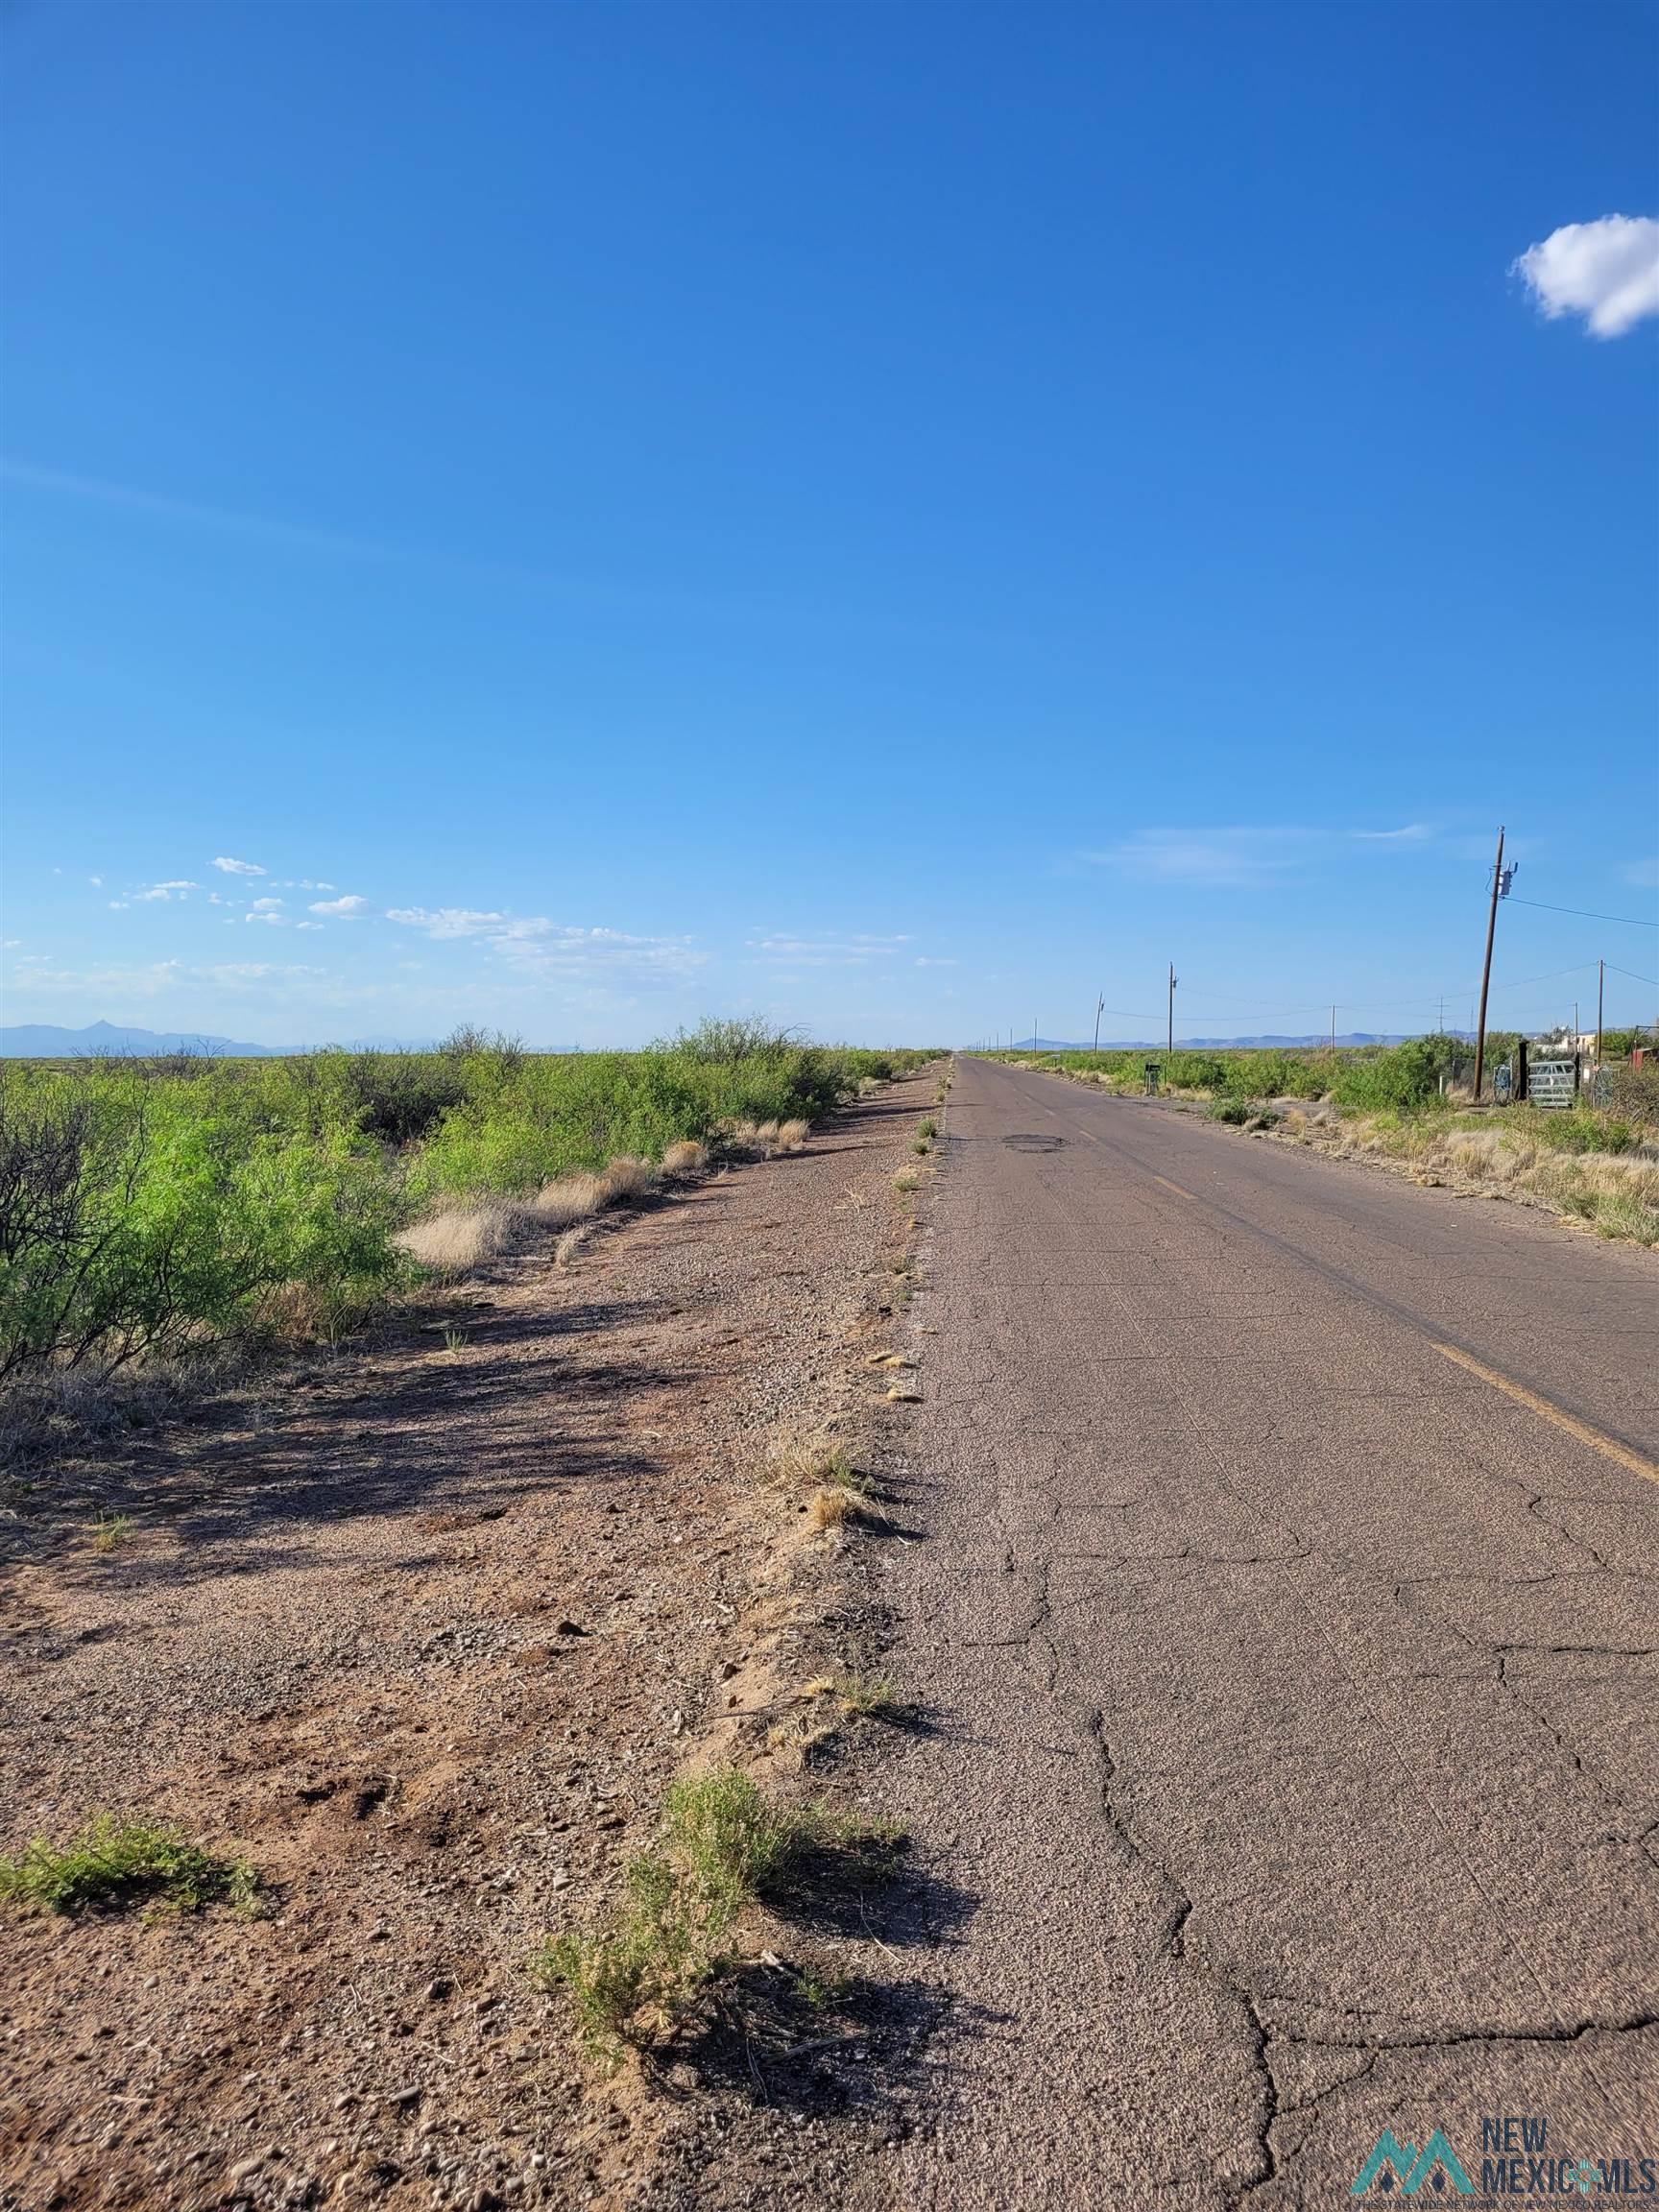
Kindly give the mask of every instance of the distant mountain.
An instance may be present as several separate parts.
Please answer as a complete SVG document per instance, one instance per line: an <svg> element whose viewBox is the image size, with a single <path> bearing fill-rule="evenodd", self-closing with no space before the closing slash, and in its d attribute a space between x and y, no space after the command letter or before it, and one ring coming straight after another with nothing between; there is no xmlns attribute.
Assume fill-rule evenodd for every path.
<svg viewBox="0 0 1659 2212"><path fill-rule="evenodd" d="M50 1058L137 1057L190 1051L207 1057L245 1056L282 1056L295 1047L266 1046L238 1042L215 1035L170 1032L158 1033L141 1027L120 1026L101 1021L80 1029L38 1023L0 1027L0 1056Z"/></svg>
<svg viewBox="0 0 1659 2212"><path fill-rule="evenodd" d="M1177 1038L1174 1050L1306 1049L1331 1046L1333 1040L1328 1032L1295 1036L1264 1035L1234 1037ZM1070 1043L1035 1038L1017 1042L1007 1049L1022 1052L1087 1051L1094 1048L1090 1042ZM1354 1032L1338 1034L1334 1042L1339 1049L1375 1046L1390 1046L1408 1041L1403 1036ZM1101 1040L1100 1051L1141 1051L1152 1053L1166 1049L1163 1044L1141 1041L1111 1041Z"/></svg>

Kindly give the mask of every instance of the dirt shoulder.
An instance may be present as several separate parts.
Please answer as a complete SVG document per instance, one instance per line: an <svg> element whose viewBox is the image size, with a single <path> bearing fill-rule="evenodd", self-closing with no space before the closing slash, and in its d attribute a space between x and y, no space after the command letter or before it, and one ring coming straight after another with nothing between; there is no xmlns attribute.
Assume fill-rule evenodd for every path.
<svg viewBox="0 0 1659 2212"><path fill-rule="evenodd" d="M0 2056L0 2206L19 2212L371 2203L443 2207L623 2202L647 2188L662 2110L599 2083L576 2060L555 2005L527 1983L524 1961L550 1929L590 1923L653 1829L663 1787L700 1739L778 1732L776 1683L863 1630L836 1547L802 1543L799 1499L757 1489L742 1471L779 1424L808 1421L858 1441L900 1420L865 1360L890 1335L908 1213L892 1189L934 1083L926 1075L835 1116L802 1152L717 1174L604 1230L562 1271L547 1241L483 1283L419 1306L312 1374L244 1388L16 1498L17 1551L1 1579L0 1850L68 1834L96 1810L163 1818L251 1861L268 1885L266 1915L0 1920L7 2017ZM108 1551L90 1534L100 1509L132 1517Z"/></svg>

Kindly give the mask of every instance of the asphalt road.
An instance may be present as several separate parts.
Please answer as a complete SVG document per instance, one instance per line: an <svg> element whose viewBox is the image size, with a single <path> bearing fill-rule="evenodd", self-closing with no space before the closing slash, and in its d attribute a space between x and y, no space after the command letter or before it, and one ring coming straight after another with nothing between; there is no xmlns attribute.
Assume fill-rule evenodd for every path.
<svg viewBox="0 0 1659 2212"><path fill-rule="evenodd" d="M906 1959L950 2003L933 2044L931 2119L896 2152L900 2201L920 2207L1331 2205L1354 2202L1350 2189L1382 2129L1420 2152L1438 2127L1480 2197L1484 2123L1526 2118L1532 2140L1503 2192L1538 2203L1577 2186L1562 2160L1659 2159L1659 1263L1510 1205L1465 1200L1038 1074L959 1062L916 1313L926 1396L908 1519L924 1541L888 1547L901 1677L929 1709L878 1785L931 1855L936 1941ZM1459 2192L1444 2166L1408 2194L1448 2202Z"/></svg>

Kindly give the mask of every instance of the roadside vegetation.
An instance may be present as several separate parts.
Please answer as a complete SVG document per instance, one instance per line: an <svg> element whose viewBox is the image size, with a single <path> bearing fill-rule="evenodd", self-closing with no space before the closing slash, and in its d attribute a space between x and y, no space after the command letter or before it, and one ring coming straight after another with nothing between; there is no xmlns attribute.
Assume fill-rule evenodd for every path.
<svg viewBox="0 0 1659 2212"><path fill-rule="evenodd" d="M1612 1238L1659 1245L1659 1067L1632 1068L1625 1059L1642 1033L1610 1032L1604 1042L1610 1067L1608 1104L1556 1112L1528 1105L1474 1109L1455 1086L1471 1054L1467 1041L1434 1034L1394 1046L1300 1052L1271 1050L1063 1052L992 1055L1009 1064L1050 1070L1119 1094L1141 1094L1147 1063L1158 1064L1160 1094L1207 1103L1212 1118L1244 1130L1397 1165L1423 1181L1470 1184L1527 1196ZM1512 1056L1519 1038L1500 1032L1487 1034L1487 1066L1494 1069Z"/></svg>
<svg viewBox="0 0 1659 2212"><path fill-rule="evenodd" d="M679 1779L667 1792L659 1845L630 1863L622 1903L606 1924L587 1936L570 1931L549 1939L532 1961L532 1976L542 1987L564 1990L581 2039L593 2056L613 2063L625 2046L646 2048L672 2032L704 1990L737 1970L743 1954L732 1944L739 1917L764 1900L784 1901L792 1891L844 1878L850 1866L862 1879L890 1872L903 1837L893 1827L852 1826L812 1806L788 1811L776 1805L739 1769Z"/></svg>
<svg viewBox="0 0 1659 2212"><path fill-rule="evenodd" d="M324 1051L284 1060L169 1059L0 1064L0 1383L149 1367L222 1346L338 1338L392 1293L422 1277L463 1274L536 1227L563 1235L608 1206L646 1194L661 1177L693 1174L715 1153L790 1152L804 1142L812 1119L934 1055L810 1046L757 1022L712 1022L640 1052L533 1056L508 1038L463 1030L432 1053Z"/></svg>
<svg viewBox="0 0 1659 2212"><path fill-rule="evenodd" d="M71 1913L121 1911L135 1906L186 1911L219 1902L246 1911L253 1907L256 1879L244 1863L204 1850L172 1826L98 1816L61 1848L36 1837L16 1859L0 1860L0 1902L28 1911Z"/></svg>

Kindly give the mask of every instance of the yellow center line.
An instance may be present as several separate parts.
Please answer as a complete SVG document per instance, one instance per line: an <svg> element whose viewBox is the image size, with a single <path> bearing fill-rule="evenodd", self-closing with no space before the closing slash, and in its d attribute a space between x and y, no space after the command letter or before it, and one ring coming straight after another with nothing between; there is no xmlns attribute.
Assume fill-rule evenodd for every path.
<svg viewBox="0 0 1659 2212"><path fill-rule="evenodd" d="M1436 1342L1434 1350L1580 1442L1614 1460L1628 1471L1650 1480L1659 1481L1659 1466L1507 1377L1488 1367L1455 1346Z"/></svg>
<svg viewBox="0 0 1659 2212"><path fill-rule="evenodd" d="M1157 1184L1175 1194L1198 1204L1206 1203L1199 1196L1164 1176L1153 1173L1151 1179Z"/></svg>

